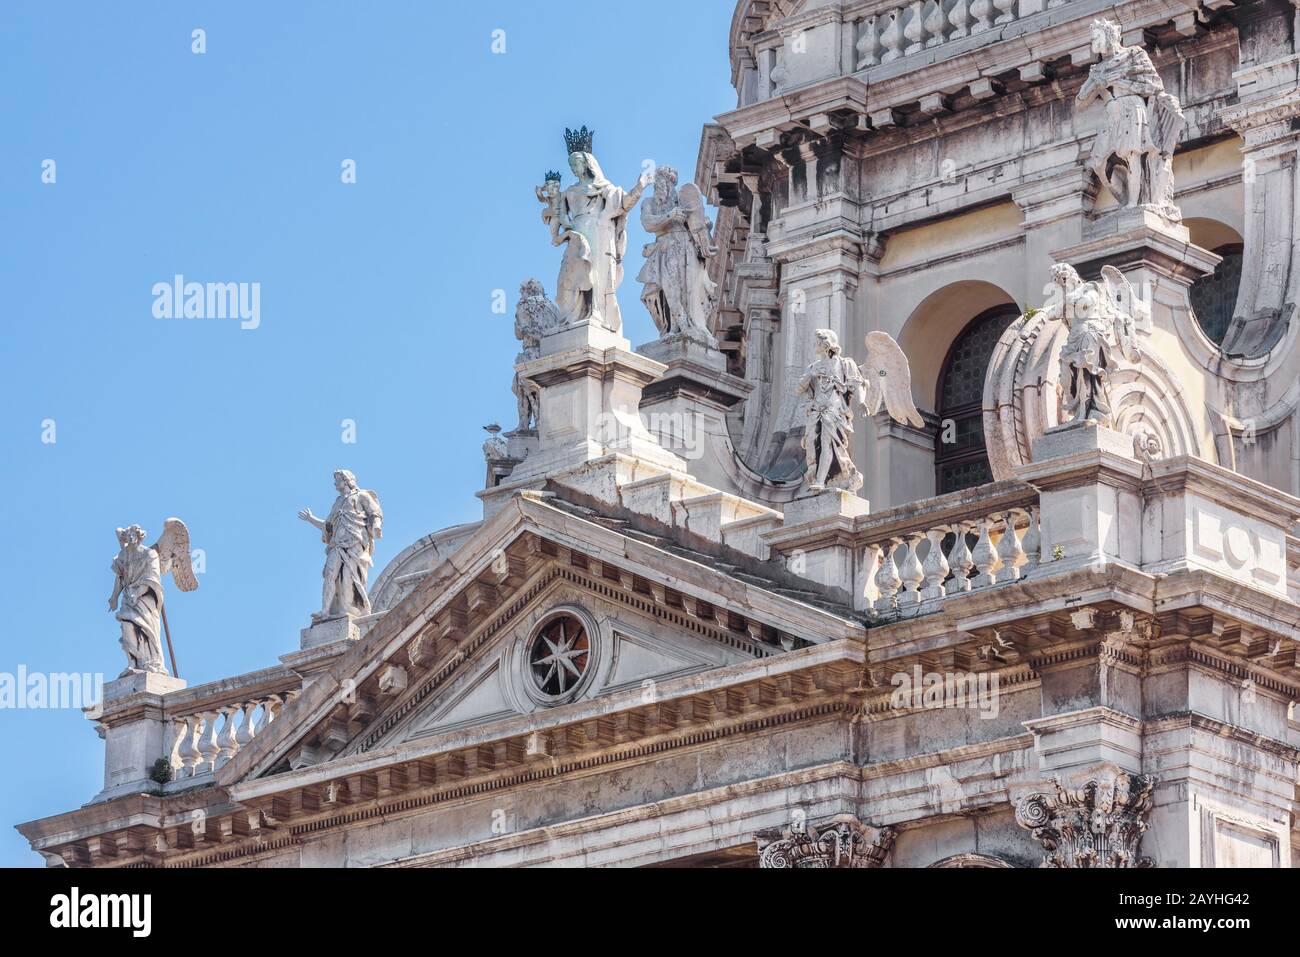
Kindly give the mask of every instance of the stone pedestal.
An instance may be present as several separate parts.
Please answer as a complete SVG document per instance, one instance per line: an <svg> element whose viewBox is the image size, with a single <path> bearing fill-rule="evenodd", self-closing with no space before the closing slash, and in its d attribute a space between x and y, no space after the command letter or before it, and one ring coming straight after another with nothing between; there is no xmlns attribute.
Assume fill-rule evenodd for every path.
<svg viewBox="0 0 1300 957"><path fill-rule="evenodd" d="M355 619L340 617L317 622L301 632L300 648L305 651L342 642L354 642L359 640L360 632Z"/></svg>
<svg viewBox="0 0 1300 957"><path fill-rule="evenodd" d="M685 460L690 474L699 481L716 488L729 488L735 468L726 419L728 413L744 401L753 389L753 384L727 373L725 356L717 349L682 335L674 335L638 347L637 353L667 366L663 375L644 389L639 409L648 429L661 446Z"/></svg>
<svg viewBox="0 0 1300 957"><path fill-rule="evenodd" d="M817 494L796 499L784 506L785 526L788 528L812 522L842 518L852 519L870 513L870 502L852 493L840 490L828 490Z"/></svg>
<svg viewBox="0 0 1300 957"><path fill-rule="evenodd" d="M1151 333L1153 326L1175 332L1180 322L1192 321L1188 287L1195 281L1213 272L1222 261L1221 257L1191 243L1188 228L1156 212L1142 207L1109 212L1090 223L1085 232L1085 242L1054 252L1056 261L1072 264L1086 281L1099 278L1103 266L1110 265L1120 270L1132 285L1137 295L1150 305L1151 320L1139 319L1138 332Z"/></svg>
<svg viewBox="0 0 1300 957"><path fill-rule="evenodd" d="M1016 477L1040 488L1042 564L1046 573L1117 562L1137 567L1141 561L1141 506L1140 484L1144 469L1133 454L1133 439L1087 421L1051 430L1033 444L1033 463L1016 470Z"/></svg>
<svg viewBox="0 0 1300 957"><path fill-rule="evenodd" d="M104 786L92 803L97 803L128 794L158 790L162 785L151 778L155 763L163 757L168 741L168 725L164 710L164 696L186 688L185 680L159 674L131 674L104 685L104 697L97 714L93 711L88 715L98 721L105 743L105 763Z"/></svg>
<svg viewBox="0 0 1300 957"><path fill-rule="evenodd" d="M853 532L857 519L870 513L870 502L853 494L836 489L795 500L784 506L784 525L762 535L774 557L779 556L793 575L828 586L837 600L854 607L864 607L865 585L868 563L854 540Z"/></svg>

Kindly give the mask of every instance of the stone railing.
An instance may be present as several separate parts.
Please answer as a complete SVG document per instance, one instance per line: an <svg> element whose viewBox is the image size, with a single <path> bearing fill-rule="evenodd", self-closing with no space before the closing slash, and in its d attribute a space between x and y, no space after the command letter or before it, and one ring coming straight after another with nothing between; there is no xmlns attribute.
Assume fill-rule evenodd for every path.
<svg viewBox="0 0 1300 957"><path fill-rule="evenodd" d="M165 753L170 762L173 780L193 778L215 771L230 760L275 721L283 707L298 695L299 691L287 691L240 702L217 705L189 713L168 716L170 734Z"/></svg>
<svg viewBox="0 0 1300 957"><path fill-rule="evenodd" d="M922 605L952 596L1020 580L1032 574L1041 562L1040 514L1036 495L1031 490L1012 500L1001 494L993 501L975 500L962 509L944 509L919 515L910 524L888 516L861 529L867 545L868 569L866 595L872 612L880 618L922 610Z"/></svg>
<svg viewBox="0 0 1300 957"><path fill-rule="evenodd" d="M857 59L856 70L862 70L941 45L949 41L979 34L1046 9L1064 5L1069 0L913 0L913 2L894 5L865 16L855 22Z"/></svg>

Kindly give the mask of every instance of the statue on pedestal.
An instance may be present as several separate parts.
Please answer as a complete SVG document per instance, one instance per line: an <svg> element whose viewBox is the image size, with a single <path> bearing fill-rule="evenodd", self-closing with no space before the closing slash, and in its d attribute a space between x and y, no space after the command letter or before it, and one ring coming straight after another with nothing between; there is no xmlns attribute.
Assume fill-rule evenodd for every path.
<svg viewBox="0 0 1300 957"><path fill-rule="evenodd" d="M1136 333L1136 315L1143 311L1128 279L1114 266L1103 266L1101 282L1084 282L1074 268L1067 264L1057 264L1050 271L1055 285L1053 300L1042 312L1044 320L1063 322L1070 332L1060 355L1060 372L1065 410L1072 421L1091 420L1108 429L1112 424L1112 412L1107 392L1107 379L1115 370L1121 357L1135 363L1141 359Z"/></svg>
<svg viewBox="0 0 1300 957"><path fill-rule="evenodd" d="M338 496L327 518L319 519L307 508L299 511L299 518L321 530L328 557L323 572L324 581L322 611L312 616L313 624L340 618L353 618L370 614L371 606L367 589L369 572L376 543L382 536L383 513L376 492L359 489L354 474L345 469L334 472L334 481Z"/></svg>
<svg viewBox="0 0 1300 957"><path fill-rule="evenodd" d="M815 332L817 356L795 387L795 395L810 398L804 410L806 422L803 444L807 462L806 482L811 493L816 494L829 488L855 493L864 485L863 477L852 461L851 443L855 405L860 405L870 414L877 414L884 405L895 420L923 429L924 422L912 400L910 364L896 341L884 332L873 332L867 338L866 376L853 359L843 356L837 335L829 329Z"/></svg>
<svg viewBox="0 0 1300 957"><path fill-rule="evenodd" d="M553 244L566 246L556 291L556 302L564 325L593 321L618 334L623 326L616 294L623 278L623 259L627 244L626 229L628 213L636 206L651 178L644 173L635 187L627 192L607 180L592 152L594 133L583 126L579 131L565 130L570 166L579 182L561 191L559 173L551 173L535 193L544 205L543 220L550 227Z"/></svg>
<svg viewBox="0 0 1300 957"><path fill-rule="evenodd" d="M543 337L559 328L561 323L557 306L546 297L543 285L537 279L528 279L521 285L520 298L516 309L515 334L522 344L522 350L516 359L516 367L541 357L541 341ZM513 388L516 397L519 420L517 433L536 432L540 418L540 391L534 383L523 379L516 371Z"/></svg>
<svg viewBox="0 0 1300 957"><path fill-rule="evenodd" d="M662 336L683 335L716 349L717 343L709 331L707 322L717 305L717 285L708 274L709 260L718 254L701 190L692 182L677 189L678 175L673 167L661 166L656 169L653 193L641 203L642 225L656 240L644 248L646 262L637 278L644 286L642 300Z"/></svg>
<svg viewBox="0 0 1300 957"><path fill-rule="evenodd" d="M1105 104L1105 123L1097 137L1088 164L1097 177L1108 186L1123 207L1149 207L1172 221L1179 221L1182 215L1175 204L1172 158L1186 121L1178 99L1165 91L1162 81L1146 51L1138 46L1124 47L1120 26L1111 20L1096 20L1092 28L1092 49L1102 60L1091 67L1089 76L1076 97L1080 107L1099 99Z"/></svg>
<svg viewBox="0 0 1300 957"><path fill-rule="evenodd" d="M116 529L120 550L112 564L116 582L108 604L121 626L120 643L128 658L128 666L122 677L135 673L167 674L162 649L162 637L166 630L162 577L170 573L181 592L192 592L199 587L191 562L189 532L184 522L173 517L166 521L163 534L153 546L145 546L146 531L138 525Z"/></svg>

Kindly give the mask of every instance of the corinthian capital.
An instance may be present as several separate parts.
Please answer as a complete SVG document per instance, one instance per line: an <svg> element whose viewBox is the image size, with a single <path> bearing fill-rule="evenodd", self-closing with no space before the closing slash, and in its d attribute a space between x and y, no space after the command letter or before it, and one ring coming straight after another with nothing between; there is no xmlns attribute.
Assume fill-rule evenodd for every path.
<svg viewBox="0 0 1300 957"><path fill-rule="evenodd" d="M758 833L756 837L760 853L760 868L873 868L881 866L893 845L896 831L890 827L879 828L863 824L852 816L842 816L814 825L799 818L784 829Z"/></svg>
<svg viewBox="0 0 1300 957"><path fill-rule="evenodd" d="M1152 776L1131 774L1109 763L1076 776L1067 784L1058 775L1042 790L1026 794L1016 803L1017 824L1031 831L1047 852L1041 866L1059 868L1122 868L1155 866L1150 858L1138 857L1138 850L1142 835L1148 826L1145 818L1151 807L1151 797L1155 782Z"/></svg>

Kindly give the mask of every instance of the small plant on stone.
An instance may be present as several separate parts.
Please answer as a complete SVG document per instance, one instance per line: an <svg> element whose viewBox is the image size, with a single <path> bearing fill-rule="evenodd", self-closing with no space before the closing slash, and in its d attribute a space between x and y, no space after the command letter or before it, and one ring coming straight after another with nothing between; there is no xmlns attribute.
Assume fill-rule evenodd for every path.
<svg viewBox="0 0 1300 957"><path fill-rule="evenodd" d="M171 782L173 775L171 764L166 759L160 758L155 762L149 775L150 779L160 785L165 785Z"/></svg>
<svg viewBox="0 0 1300 957"><path fill-rule="evenodd" d="M1053 561L1061 561L1065 556L1065 548L1061 545L1053 546L1052 553L1051 552Z"/></svg>

